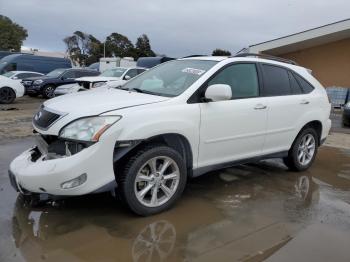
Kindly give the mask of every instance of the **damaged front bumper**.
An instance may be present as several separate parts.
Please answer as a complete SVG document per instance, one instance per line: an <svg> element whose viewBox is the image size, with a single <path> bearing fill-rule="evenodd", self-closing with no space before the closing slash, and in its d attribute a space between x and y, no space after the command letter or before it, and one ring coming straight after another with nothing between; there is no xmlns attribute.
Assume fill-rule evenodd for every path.
<svg viewBox="0 0 350 262"><path fill-rule="evenodd" d="M116 186L112 159L114 147L102 142L87 145L83 143L59 140L57 137L50 137L43 139L42 135L38 135L36 141L36 146L24 152L12 161L9 168L9 175L12 186L18 191L22 193L46 193L52 195L63 195L67 196L82 195L97 192L101 192L110 190Z"/></svg>

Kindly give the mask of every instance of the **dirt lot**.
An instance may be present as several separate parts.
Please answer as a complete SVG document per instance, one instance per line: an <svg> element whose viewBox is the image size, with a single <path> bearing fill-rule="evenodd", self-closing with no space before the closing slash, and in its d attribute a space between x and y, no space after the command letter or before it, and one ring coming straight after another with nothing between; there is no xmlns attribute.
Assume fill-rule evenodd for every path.
<svg viewBox="0 0 350 262"><path fill-rule="evenodd" d="M48 202L39 207L33 208L27 205L11 187L7 174L8 165L13 158L33 144L30 122L32 116L43 100L24 98L10 106L20 110L0 111L0 261L177 261L349 261L350 225L350 153L349 134L333 133L327 143L333 147L325 146L321 147L315 163L307 172L295 173L288 171L280 160L266 161L213 172L190 181L184 195L173 209L155 216L144 218L136 217L125 209L109 194L93 195Z"/></svg>
<svg viewBox="0 0 350 262"><path fill-rule="evenodd" d="M6 140L16 138L26 137L32 135L32 128L31 124L32 118L34 114L38 109L41 103L45 101L44 99L36 98L31 98L26 96L20 98L16 100L14 104L6 105L0 105L0 142Z"/></svg>

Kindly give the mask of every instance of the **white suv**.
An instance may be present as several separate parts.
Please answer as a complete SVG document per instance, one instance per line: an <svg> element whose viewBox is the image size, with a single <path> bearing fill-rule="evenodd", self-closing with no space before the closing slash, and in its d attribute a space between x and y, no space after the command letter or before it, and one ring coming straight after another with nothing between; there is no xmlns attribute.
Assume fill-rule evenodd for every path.
<svg viewBox="0 0 350 262"><path fill-rule="evenodd" d="M209 171L268 158L282 158L288 167L296 171L306 170L313 162L318 148L327 137L331 124L329 117L331 108L324 88L306 69L288 62L245 55L247 57L197 57L175 60L160 65L136 77L118 89L99 89L65 96L46 101L33 119L33 125L37 134L37 146L24 152L11 163L9 172L12 185L23 194L47 193L53 195L79 195L114 190L132 211L140 215L150 215L167 209L180 197L189 178L198 176Z"/></svg>

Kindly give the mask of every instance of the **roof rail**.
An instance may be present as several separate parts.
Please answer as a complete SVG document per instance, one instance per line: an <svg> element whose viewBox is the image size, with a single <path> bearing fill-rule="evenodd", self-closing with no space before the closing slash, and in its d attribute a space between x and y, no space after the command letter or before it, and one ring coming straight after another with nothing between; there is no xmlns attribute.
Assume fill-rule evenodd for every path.
<svg viewBox="0 0 350 262"><path fill-rule="evenodd" d="M261 58L265 59L272 60L285 63L296 65L298 65L295 61L279 57L264 54L248 53L240 53L230 57L254 57Z"/></svg>
<svg viewBox="0 0 350 262"><path fill-rule="evenodd" d="M195 57L199 57L208 56L206 55L187 55L189 56L180 57L183 58L188 58Z"/></svg>

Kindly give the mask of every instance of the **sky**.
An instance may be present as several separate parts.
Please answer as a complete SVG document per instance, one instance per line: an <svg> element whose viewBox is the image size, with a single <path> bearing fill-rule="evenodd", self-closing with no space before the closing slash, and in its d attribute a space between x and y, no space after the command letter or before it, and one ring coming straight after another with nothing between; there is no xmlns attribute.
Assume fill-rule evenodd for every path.
<svg viewBox="0 0 350 262"><path fill-rule="evenodd" d="M350 18L350 0L200 0L93 0L0 0L0 14L8 17L28 30L28 38L24 41L24 46L52 51L65 51L65 46L62 39L77 30L91 34L102 41L112 32L116 32L126 35L134 44L138 36L145 33L149 36L152 48L157 54L164 54L175 57L197 54L210 54L216 48L226 49L234 53L247 46L341 20Z"/></svg>

